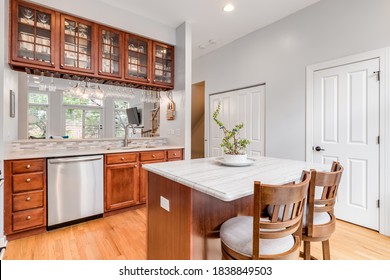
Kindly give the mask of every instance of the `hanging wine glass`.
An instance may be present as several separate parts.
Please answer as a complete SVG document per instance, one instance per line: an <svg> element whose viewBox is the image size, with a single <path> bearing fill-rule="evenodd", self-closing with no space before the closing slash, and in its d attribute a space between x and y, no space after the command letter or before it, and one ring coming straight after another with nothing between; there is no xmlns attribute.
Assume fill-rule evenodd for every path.
<svg viewBox="0 0 390 280"><path fill-rule="evenodd" d="M46 91L46 85L44 79L44 72L41 72L41 78L39 84L39 88L38 86L39 91Z"/></svg>
<svg viewBox="0 0 390 280"><path fill-rule="evenodd" d="M56 90L56 86L54 82L54 75L55 74L51 73L51 78L50 83L48 87L49 91L51 92L55 92Z"/></svg>

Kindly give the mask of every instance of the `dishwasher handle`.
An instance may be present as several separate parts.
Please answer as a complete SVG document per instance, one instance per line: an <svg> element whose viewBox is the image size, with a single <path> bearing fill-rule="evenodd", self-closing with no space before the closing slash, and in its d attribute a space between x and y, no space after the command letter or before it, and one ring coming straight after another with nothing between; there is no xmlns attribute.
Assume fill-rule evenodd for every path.
<svg viewBox="0 0 390 280"><path fill-rule="evenodd" d="M100 156L94 156L92 157L72 157L68 158L50 159L49 162L51 164L70 163L77 162L84 162L91 161L100 160L103 158Z"/></svg>

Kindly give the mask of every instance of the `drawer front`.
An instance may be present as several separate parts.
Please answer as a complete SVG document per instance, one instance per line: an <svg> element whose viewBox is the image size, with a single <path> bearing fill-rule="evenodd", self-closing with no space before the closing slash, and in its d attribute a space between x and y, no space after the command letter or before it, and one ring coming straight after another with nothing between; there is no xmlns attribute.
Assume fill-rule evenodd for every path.
<svg viewBox="0 0 390 280"><path fill-rule="evenodd" d="M169 161L169 159L173 159L177 160L182 159L182 150L180 149L176 149L178 150L169 150L167 151L168 159Z"/></svg>
<svg viewBox="0 0 390 280"><path fill-rule="evenodd" d="M44 159L39 159L37 160L33 160L13 161L12 164L12 173L15 174L30 172L44 171Z"/></svg>
<svg viewBox="0 0 390 280"><path fill-rule="evenodd" d="M36 209L24 211L16 213L14 213L12 218L13 220L13 231L17 231L21 230L40 226L44 226L44 212L43 208L38 208L40 209Z"/></svg>
<svg viewBox="0 0 390 280"><path fill-rule="evenodd" d="M36 208L41 207L43 207L43 191L36 191L34 192L30 192L17 194L13 195L13 211L19 211Z"/></svg>
<svg viewBox="0 0 390 280"><path fill-rule="evenodd" d="M119 154L116 154L106 155L106 164L114 164L125 163L136 162L137 160L138 154L136 153L123 153Z"/></svg>
<svg viewBox="0 0 390 280"><path fill-rule="evenodd" d="M140 161L144 161L159 160L164 160L165 158L165 151L152 151L150 152L141 152L140 155Z"/></svg>
<svg viewBox="0 0 390 280"><path fill-rule="evenodd" d="M31 173L15 175L12 176L13 186L13 192L21 192L35 190L43 189L44 185L44 173L40 172L38 173Z"/></svg>

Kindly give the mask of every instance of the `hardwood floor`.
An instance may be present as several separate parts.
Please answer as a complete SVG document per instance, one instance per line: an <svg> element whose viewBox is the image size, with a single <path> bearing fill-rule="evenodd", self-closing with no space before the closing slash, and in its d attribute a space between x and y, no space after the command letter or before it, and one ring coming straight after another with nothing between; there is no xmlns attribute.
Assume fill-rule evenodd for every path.
<svg viewBox="0 0 390 280"><path fill-rule="evenodd" d="M138 260L146 260L146 208L140 208L116 215L80 224L9 242L4 256L4 260L58 260L113 260L117 259ZM383 236L374 231L341 221L337 221L336 230L330 241L331 251L331 259L336 260L390 260L390 237ZM321 245L319 242L312 245L312 255L321 260Z"/></svg>

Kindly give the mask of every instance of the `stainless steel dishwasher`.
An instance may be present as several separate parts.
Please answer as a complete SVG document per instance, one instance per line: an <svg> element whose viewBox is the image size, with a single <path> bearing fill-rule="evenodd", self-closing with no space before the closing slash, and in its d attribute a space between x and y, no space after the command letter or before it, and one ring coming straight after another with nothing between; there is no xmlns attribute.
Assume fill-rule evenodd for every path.
<svg viewBox="0 0 390 280"><path fill-rule="evenodd" d="M103 155L95 155L93 156L85 156L48 159L48 171L47 169L48 183L47 189L48 195L48 230L95 218L102 216L104 210L103 193Z"/></svg>

